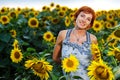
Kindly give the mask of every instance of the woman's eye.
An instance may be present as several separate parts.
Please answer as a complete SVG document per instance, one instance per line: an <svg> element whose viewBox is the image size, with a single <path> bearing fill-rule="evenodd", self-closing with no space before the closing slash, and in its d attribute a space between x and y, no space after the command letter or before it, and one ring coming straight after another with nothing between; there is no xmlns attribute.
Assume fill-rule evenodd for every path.
<svg viewBox="0 0 120 80"><path fill-rule="evenodd" d="M91 21L91 19L89 18L86 20Z"/></svg>
<svg viewBox="0 0 120 80"><path fill-rule="evenodd" d="M81 15L81 17L84 17L84 15Z"/></svg>

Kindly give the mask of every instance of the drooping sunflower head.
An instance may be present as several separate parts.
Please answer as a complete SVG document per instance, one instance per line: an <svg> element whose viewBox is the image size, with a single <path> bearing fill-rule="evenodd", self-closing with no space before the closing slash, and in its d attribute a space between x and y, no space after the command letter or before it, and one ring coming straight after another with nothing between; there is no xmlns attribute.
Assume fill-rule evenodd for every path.
<svg viewBox="0 0 120 80"><path fill-rule="evenodd" d="M118 30L113 31L111 35L114 39L120 40L120 29L116 29Z"/></svg>
<svg viewBox="0 0 120 80"><path fill-rule="evenodd" d="M26 62L25 60L25 65L26 69L27 69L31 68L34 63L34 61L32 60L27 60Z"/></svg>
<svg viewBox="0 0 120 80"><path fill-rule="evenodd" d="M34 74L40 77L42 79L40 80L45 80L43 79L48 80L49 76L48 72L52 71L53 66L49 64L50 63L44 60L46 59L42 59L40 60L35 60L33 65L32 63L31 69L33 70ZM36 61L36 62L35 63L35 61Z"/></svg>
<svg viewBox="0 0 120 80"><path fill-rule="evenodd" d="M11 52L10 59L11 57L12 62L18 63L18 62L22 61L23 56L21 50L17 48L14 48Z"/></svg>
<svg viewBox="0 0 120 80"><path fill-rule="evenodd" d="M89 65L91 66L88 66L87 70L88 68L88 76L90 76L90 80L114 80L114 76L111 70L113 70L109 67L108 66L107 64L106 64L101 60L98 61L100 62L92 61L93 62Z"/></svg>
<svg viewBox="0 0 120 80"><path fill-rule="evenodd" d="M110 49L112 50L108 52L108 56L112 56L110 55L114 56L115 56L115 57L119 62L120 60L120 49L116 47L113 48L115 49Z"/></svg>
<svg viewBox="0 0 120 80"><path fill-rule="evenodd" d="M43 39L50 42L53 38L55 36L49 31L45 32L43 35Z"/></svg>
<svg viewBox="0 0 120 80"><path fill-rule="evenodd" d="M16 30L10 30L11 35L14 39L16 36Z"/></svg>
<svg viewBox="0 0 120 80"><path fill-rule="evenodd" d="M39 24L39 20L38 22L37 18L33 17L34 18L30 18L28 21L28 25L32 28L38 28Z"/></svg>
<svg viewBox="0 0 120 80"><path fill-rule="evenodd" d="M4 24L8 24L10 21L9 17L5 15L1 16L1 23Z"/></svg>
<svg viewBox="0 0 120 80"><path fill-rule="evenodd" d="M69 57L63 59L62 62L62 67L65 72L75 72L77 69L79 65L79 61L76 56L71 54Z"/></svg>

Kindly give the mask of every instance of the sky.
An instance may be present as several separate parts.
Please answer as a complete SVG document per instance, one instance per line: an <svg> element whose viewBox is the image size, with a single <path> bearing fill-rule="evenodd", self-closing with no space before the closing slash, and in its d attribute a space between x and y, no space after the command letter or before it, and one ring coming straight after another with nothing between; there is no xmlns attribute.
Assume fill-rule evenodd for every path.
<svg viewBox="0 0 120 80"><path fill-rule="evenodd" d="M26 8L24 7L33 8L37 10L43 9L41 8L44 6L49 6L51 2L52 4L52 1L55 5L58 4L62 6L66 6L70 8L78 8L85 5L91 7L95 10L97 11L98 10L105 10L116 9L120 9L120 3L119 5L120 1L120 0L0 0L0 8L3 7L18 8L16 7Z"/></svg>

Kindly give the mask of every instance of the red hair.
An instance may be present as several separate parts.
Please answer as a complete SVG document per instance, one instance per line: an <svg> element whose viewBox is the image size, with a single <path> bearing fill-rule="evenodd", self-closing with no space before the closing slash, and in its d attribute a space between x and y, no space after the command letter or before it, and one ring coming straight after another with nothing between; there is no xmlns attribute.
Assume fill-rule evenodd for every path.
<svg viewBox="0 0 120 80"><path fill-rule="evenodd" d="M74 15L74 22L76 22L76 20L80 12L82 12L82 11L86 13L91 13L93 17L92 18L89 28L91 28L93 25L95 18L95 11L91 8L87 6L82 6L84 7L79 8L75 14Z"/></svg>

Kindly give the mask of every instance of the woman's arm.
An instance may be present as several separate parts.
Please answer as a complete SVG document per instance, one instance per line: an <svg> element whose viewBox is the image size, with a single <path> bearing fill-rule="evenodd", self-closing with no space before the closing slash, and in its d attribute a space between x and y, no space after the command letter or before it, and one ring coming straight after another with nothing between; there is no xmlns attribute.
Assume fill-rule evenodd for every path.
<svg viewBox="0 0 120 80"><path fill-rule="evenodd" d="M61 63L60 56L61 58L61 54L62 42L64 38L64 33L63 35L64 31L60 31L57 38L56 43L54 47L53 53L53 57L52 55L54 61L58 63Z"/></svg>

